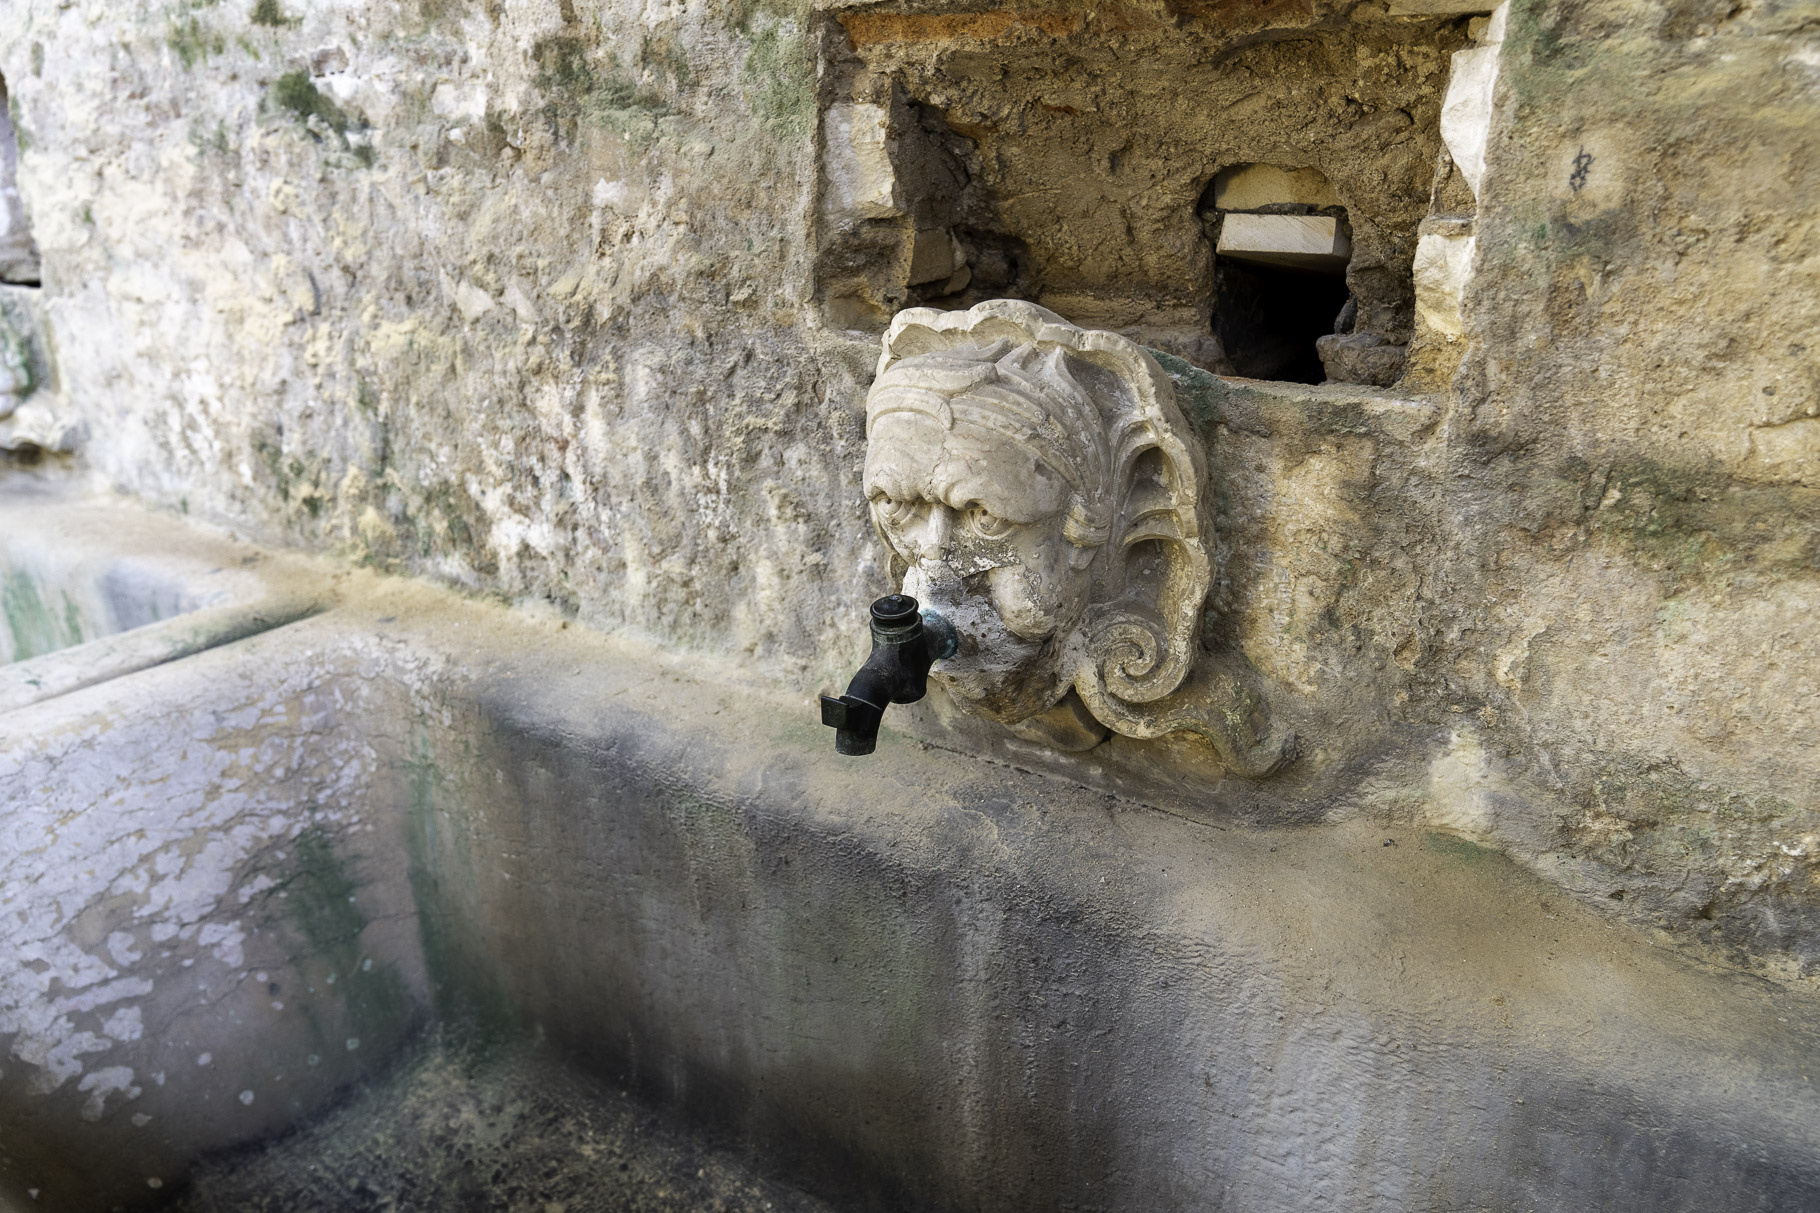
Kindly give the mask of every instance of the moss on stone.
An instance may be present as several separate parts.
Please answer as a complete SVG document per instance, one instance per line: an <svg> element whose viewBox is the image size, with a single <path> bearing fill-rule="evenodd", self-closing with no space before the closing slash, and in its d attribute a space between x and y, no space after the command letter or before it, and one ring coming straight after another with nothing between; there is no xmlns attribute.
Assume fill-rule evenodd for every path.
<svg viewBox="0 0 1820 1213"><path fill-rule="evenodd" d="M390 963L377 963L363 952L363 936L369 922L358 907L357 886L335 851L331 835L319 825L311 825L294 837L290 849L290 869L283 883L285 911L307 945L310 956L329 964L347 1019L345 1024L352 1038L377 1044L395 1043L411 1025L417 1013L404 981Z"/></svg>
<svg viewBox="0 0 1820 1213"><path fill-rule="evenodd" d="M277 0L257 0L250 15L251 23L272 27L280 27L289 23L290 19L285 16Z"/></svg>
<svg viewBox="0 0 1820 1213"><path fill-rule="evenodd" d="M727 28L749 34L754 21L761 16L768 16L781 20L791 21L800 26L805 25L814 10L812 0L725 0L722 9L722 21Z"/></svg>
<svg viewBox="0 0 1820 1213"><path fill-rule="evenodd" d="M647 36L641 43L637 61L640 66L662 74L671 80L676 87L685 88L694 83L694 74L684 54L675 39L667 36L657 37Z"/></svg>
<svg viewBox="0 0 1820 1213"><path fill-rule="evenodd" d="M413 724L408 753L401 766L410 791L405 833L410 857L409 879L419 916L419 934L434 999L443 1023L459 1024L468 1039L483 1047L515 1038L519 1026L512 999L496 980L492 965L466 951L459 922L461 889L480 883L449 867L464 860L466 839L454 836L461 826L455 815L474 800L462 786L449 787L451 770L472 769L472 743L454 738L445 728L419 717ZM451 763L431 742L431 732L459 747L466 762Z"/></svg>
<svg viewBox="0 0 1820 1213"><path fill-rule="evenodd" d="M21 399L31 394L39 384L30 345L22 336L13 329L10 319L4 312L0 312L0 367L5 368L16 385L13 392L16 399Z"/></svg>
<svg viewBox="0 0 1820 1213"><path fill-rule="evenodd" d="M299 69L279 77L271 86L271 98L277 106L290 112L299 123L307 127L311 118L315 117L338 135L344 136L349 125L349 117L335 102L317 89L307 71Z"/></svg>
<svg viewBox="0 0 1820 1213"><path fill-rule="evenodd" d="M225 122L218 120L212 130L200 121L193 122L189 134L189 141L201 157L211 153L224 157L229 155L233 149Z"/></svg>
<svg viewBox="0 0 1820 1213"><path fill-rule="evenodd" d="M171 19L167 32L166 42L177 55L186 69L192 68L213 55L221 54L225 48L225 40L221 35L205 25L194 13Z"/></svg>
<svg viewBox="0 0 1820 1213"><path fill-rule="evenodd" d="M1180 358L1150 347L1145 347L1176 385L1176 404L1203 438L1209 438L1222 419L1219 399L1221 388L1219 382L1212 374Z"/></svg>
<svg viewBox="0 0 1820 1213"><path fill-rule="evenodd" d="M1805 575L1820 569L1820 490L1791 485L1740 484L1714 467L1679 467L1653 459L1615 462L1590 491L1598 493L1587 521L1594 541L1616 548L1665 577L1670 590L1747 570L1768 575Z"/></svg>
<svg viewBox="0 0 1820 1213"><path fill-rule="evenodd" d="M1425 833L1422 838L1423 846L1429 851L1468 863L1477 864L1496 858L1502 858L1500 852L1474 843L1454 835L1431 831Z"/></svg>
<svg viewBox="0 0 1820 1213"><path fill-rule="evenodd" d="M571 137L582 122L614 131L636 149L649 145L657 135L657 120L672 112L667 102L632 83L616 60L592 46L586 39L564 33L542 39L533 47L533 58L539 67L533 83L549 97L546 112L558 129L566 128Z"/></svg>
<svg viewBox="0 0 1820 1213"><path fill-rule="evenodd" d="M798 30L781 24L772 25L753 37L741 75L754 116L780 138L793 140L806 138L814 126L815 110L814 66Z"/></svg>

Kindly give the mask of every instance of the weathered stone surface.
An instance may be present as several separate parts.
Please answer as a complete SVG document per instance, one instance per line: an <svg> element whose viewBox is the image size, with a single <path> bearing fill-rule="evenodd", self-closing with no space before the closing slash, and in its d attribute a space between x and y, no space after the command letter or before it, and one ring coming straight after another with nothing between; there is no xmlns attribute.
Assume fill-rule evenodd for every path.
<svg viewBox="0 0 1820 1213"><path fill-rule="evenodd" d="M550 1213L675 1213L705 1209L718 1213L838 1213L830 1205L764 1177L759 1161L706 1141L679 1117L653 1117L649 1104L533 1045L489 1047L433 1040L309 1126L265 1147L210 1161L192 1174L181 1195L163 1208L181 1213L344 1213L351 1200L423 1211L468 1209L486 1203Z"/></svg>
<svg viewBox="0 0 1820 1213"><path fill-rule="evenodd" d="M1305 169L1287 170L1270 164L1251 164L1223 170L1215 176L1213 184L1213 206L1225 210L1249 211L1269 206L1298 205L1318 208L1343 205L1332 186L1318 170Z"/></svg>
<svg viewBox="0 0 1820 1213"><path fill-rule="evenodd" d="M823 196L828 220L837 223L896 218L902 214L896 177L888 153L888 109L874 104L843 104L830 107L822 119L823 166L826 182Z"/></svg>
<svg viewBox="0 0 1820 1213"><path fill-rule="evenodd" d="M44 257L43 326L65 404L90 433L78 473L191 514L726 660L745 678L802 688L849 674L864 646L863 604L890 584L864 509L862 408L876 341L833 331L821 307L826 114L837 104L901 106L923 132L924 182L943 152L967 169L940 224L907 210L839 272L905 282L915 231L946 229L967 245L967 292L1029 294L1079 325L1183 335L1205 330L1213 252L1194 208L1221 167L1272 162L1320 168L1349 212L1360 331L1397 347L1414 327L1417 224L1474 207L1458 166L1440 170L1442 89L1466 22L1266 5L1235 12L1075 4L930 12L622 3L310 5L263 24L231 4L170 13L92 1L12 0L0 62L23 135L19 182ZM1820 965L1816 649L1815 359L1816 103L1803 7L1719 9L1513 3L1488 109L1473 278L1460 287L1460 373L1438 363L1425 397L1362 389L1201 382L1183 406L1220 484L1208 648L1242 651L1286 725L1319 742L1307 771L1247 810L1311 821L1349 810L1424 821L1431 787L1458 800L1435 820L1508 852L1622 917L1739 945L1739 959L1791 976ZM913 296L880 289L846 319L880 327Z"/></svg>
<svg viewBox="0 0 1820 1213"><path fill-rule="evenodd" d="M83 423L62 397L47 334L48 326L41 292L16 285L0 285L0 451L19 452L46 451L66 454L80 445Z"/></svg>
<svg viewBox="0 0 1820 1213"><path fill-rule="evenodd" d="M1470 223L1436 223L1429 221L1424 223L1413 262L1417 321L1426 334L1450 343L1459 341L1463 335L1462 303L1471 274L1475 244Z"/></svg>
<svg viewBox="0 0 1820 1213"><path fill-rule="evenodd" d="M1730 933L1813 971L1812 900L1820 889L1816 752L1803 739L1820 701L1820 650L1806 621L1820 603L1820 499L1788 461L1759 471L1751 456L1757 436L1820 412L1812 338L1820 313L1812 270L1820 220L1804 200L1820 189L1814 152L1820 101L1790 35L1805 8L1723 15L1676 5L1655 25L1605 3L1573 11L1535 4L1511 7L1477 228L1477 267L1464 309L1470 353L1448 418L1453 474L1478 486L1461 514L1449 607L1436 617L1423 668L1458 687L1462 735L1480 738L1487 763L1561 796L1557 843L1539 862L1558 877L1664 925Z"/></svg>
<svg viewBox="0 0 1820 1213"><path fill-rule="evenodd" d="M1336 383L1364 384L1387 387L1395 383L1401 376L1407 355L1405 346L1388 343L1374 334L1335 334L1317 338L1316 346L1329 380Z"/></svg>
<svg viewBox="0 0 1820 1213"><path fill-rule="evenodd" d="M1535 823L1545 809L1465 735L1404 787L1381 776L1365 789L1406 816L1389 831L1355 803L1323 829L1248 821L1232 786L1208 782L1153 799L1122 774L1096 787L1097 749L1054 778L894 733L864 764L836 759L800 691L741 684L737 669L389 577L318 568L339 590L336 609L254 639L6 715L0 765L6 841L0 1011L26 1049L0 1070L0 1193L24 1207L100 1209L168 1196L199 1154L289 1130L346 1080L378 1074L386 1050L428 1016L543 1048L714 1130L746 1156L851 1208L1190 1210L1237 1199L1248 1209L1419 1208L1441 1191L1449 1207L1647 1210L1805 1208L1820 1189L1820 1097L1803 1072L1820 1036L1813 998L1675 951L1460 837ZM1252 430L1323 418L1280 457L1308 470L1275 479L1306 494L1383 467L1434 426L1435 406L1312 387L1292 406L1242 385L1220 399L1228 422ZM1244 535L1275 526L1302 600L1282 602L1300 636L1316 637L1316 535L1344 536L1348 519L1289 502L1277 518L1234 520ZM459 1176L464 1156L434 1143L404 1171ZM161 529L115 504L118 532L142 543ZM161 547L207 546L165 519ZM421 1105L401 1098L394 1129Z"/></svg>
<svg viewBox="0 0 1820 1213"><path fill-rule="evenodd" d="M1349 23L1335 9L1259 6L1238 14L1191 6L1170 17L1142 6L1067 4L1040 13L1003 9L946 14L881 12L865 6L833 6L823 86L832 105L889 96L904 116L892 119L907 143L898 179L909 196L926 198L967 247L972 276L955 294L912 290L898 274L889 288L871 287L866 299L896 299L893 307L843 309L840 321L880 332L896 307L922 305L956 309L999 296L1025 297L1090 328L1205 327L1215 294L1213 252L1200 208L1238 205L1218 200L1222 171L1244 168L1265 177L1282 165L1294 193L1346 208L1355 250L1348 276L1364 330L1405 342L1412 322L1408 268L1418 221L1428 205L1447 57L1464 41L1459 22L1443 18ZM845 258L821 273L823 291L858 298ZM1265 29L1295 37L1255 37Z"/></svg>
<svg viewBox="0 0 1820 1213"><path fill-rule="evenodd" d="M18 149L5 82L0 78L0 283L37 283L40 273L38 253L31 235L28 216L16 183ZM0 396L4 396L4 387L0 385Z"/></svg>

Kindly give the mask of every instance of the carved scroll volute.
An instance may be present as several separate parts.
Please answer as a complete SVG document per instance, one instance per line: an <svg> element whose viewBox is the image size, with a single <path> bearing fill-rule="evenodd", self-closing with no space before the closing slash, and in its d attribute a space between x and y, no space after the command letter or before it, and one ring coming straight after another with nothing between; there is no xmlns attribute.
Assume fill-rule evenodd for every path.
<svg viewBox="0 0 1820 1213"><path fill-rule="evenodd" d="M1125 704L1148 704L1175 692L1189 672L1197 654L1200 622L1211 580L1212 528L1202 509L1205 468L1199 449L1181 437L1187 427L1175 404L1173 383L1142 348L1111 332L1085 332L1080 356L1112 373L1101 398L1104 410L1110 396L1124 397L1108 418L1115 511L1107 549L1100 559L1093 603L1087 620L1083 659L1073 684L1094 715L1119 732L1133 713Z"/></svg>

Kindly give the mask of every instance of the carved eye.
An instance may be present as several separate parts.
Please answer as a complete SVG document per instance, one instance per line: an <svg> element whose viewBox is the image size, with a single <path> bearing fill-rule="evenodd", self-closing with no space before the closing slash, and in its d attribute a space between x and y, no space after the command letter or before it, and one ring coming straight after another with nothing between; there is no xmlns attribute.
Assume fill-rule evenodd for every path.
<svg viewBox="0 0 1820 1213"><path fill-rule="evenodd" d="M880 523L885 526L900 526L910 521L916 510L916 502L900 500L881 495L872 499L871 505Z"/></svg>
<svg viewBox="0 0 1820 1213"><path fill-rule="evenodd" d="M968 512L969 524L974 533L982 538L996 540L1008 538L1017 525L1002 518L979 506L974 506Z"/></svg>

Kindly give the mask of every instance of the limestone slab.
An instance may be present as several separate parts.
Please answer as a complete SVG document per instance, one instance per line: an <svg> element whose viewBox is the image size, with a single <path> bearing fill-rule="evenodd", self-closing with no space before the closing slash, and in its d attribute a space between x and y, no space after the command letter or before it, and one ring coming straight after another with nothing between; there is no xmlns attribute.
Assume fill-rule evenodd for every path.
<svg viewBox="0 0 1820 1213"><path fill-rule="evenodd" d="M1241 261L1292 268L1333 272L1344 270L1350 257L1350 239L1332 216L1233 213L1224 216L1217 248L1219 255Z"/></svg>

